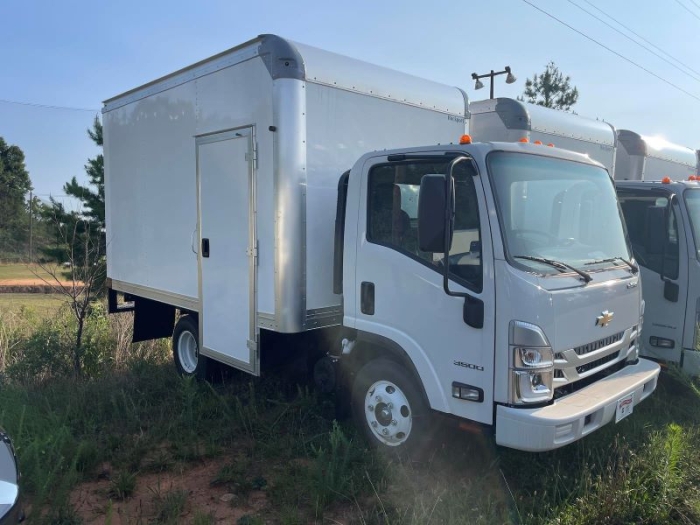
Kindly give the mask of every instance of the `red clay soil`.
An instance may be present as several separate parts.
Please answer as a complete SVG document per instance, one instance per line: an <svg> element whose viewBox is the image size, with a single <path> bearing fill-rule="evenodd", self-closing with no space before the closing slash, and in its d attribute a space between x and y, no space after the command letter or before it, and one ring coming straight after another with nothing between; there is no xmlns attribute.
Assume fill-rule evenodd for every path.
<svg viewBox="0 0 700 525"><path fill-rule="evenodd" d="M183 492L187 495L183 511L175 522L185 524L191 524L197 514L211 515L217 524L235 524L242 516L257 514L267 506L267 494L263 491L252 491L242 495L234 494L225 486L212 486L211 482L227 459L223 458L207 459L196 466L189 465L180 471L138 475L134 493L124 501L117 501L110 497L111 482L107 480L97 480L80 484L72 493L71 500L74 509L86 525L101 525L107 523L119 525L146 523L158 518L161 507L158 503L170 492ZM110 467L105 465L104 471L109 471Z"/></svg>
<svg viewBox="0 0 700 525"><path fill-rule="evenodd" d="M40 278L31 278L29 279L4 279L0 280L0 293L42 293L47 294L56 292L57 283L52 283L48 284ZM61 281L61 285L65 287L69 287L73 284L69 281ZM75 283L79 286L83 283Z"/></svg>

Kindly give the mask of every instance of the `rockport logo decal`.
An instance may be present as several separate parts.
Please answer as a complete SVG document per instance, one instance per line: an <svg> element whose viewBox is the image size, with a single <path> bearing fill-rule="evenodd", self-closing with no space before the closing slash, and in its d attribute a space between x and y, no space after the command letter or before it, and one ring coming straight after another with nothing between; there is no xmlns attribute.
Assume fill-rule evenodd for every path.
<svg viewBox="0 0 700 525"><path fill-rule="evenodd" d="M484 371L484 367L473 364L460 361L454 361L454 365L474 370L479 371Z"/></svg>

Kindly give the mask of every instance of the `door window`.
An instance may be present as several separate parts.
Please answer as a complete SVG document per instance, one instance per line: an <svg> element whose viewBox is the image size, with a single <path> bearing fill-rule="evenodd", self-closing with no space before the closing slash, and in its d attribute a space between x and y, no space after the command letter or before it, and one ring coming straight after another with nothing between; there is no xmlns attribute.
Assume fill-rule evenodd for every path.
<svg viewBox="0 0 700 525"><path fill-rule="evenodd" d="M421 178L427 174L445 174L448 163L414 162L410 163L389 163L373 167L369 175L367 240L373 243L382 245L400 252L442 273L443 255L420 251L418 244L418 203ZM455 184L455 229L451 249L449 254L451 275L454 279L472 290L482 291L481 237L478 210L478 202L473 179L473 168L467 163L459 163L453 173Z"/></svg>
<svg viewBox="0 0 700 525"><path fill-rule="evenodd" d="M668 195L641 190L625 189L618 192L618 197L625 221L634 256L639 264L659 274L663 271L666 276L672 279L677 279L679 270L679 253L678 234L675 209L671 208L671 213L667 213L664 228L665 235L661 244L656 243L652 234L654 218L669 206L669 200Z"/></svg>

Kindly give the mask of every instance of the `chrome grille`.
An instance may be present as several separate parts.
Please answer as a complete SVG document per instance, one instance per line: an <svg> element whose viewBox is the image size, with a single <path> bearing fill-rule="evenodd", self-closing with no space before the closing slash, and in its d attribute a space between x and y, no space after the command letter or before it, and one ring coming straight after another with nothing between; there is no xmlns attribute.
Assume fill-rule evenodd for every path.
<svg viewBox="0 0 700 525"><path fill-rule="evenodd" d="M595 351L612 344L619 342L624 337L624 332L619 332L619 333L612 335L594 342L590 343L574 348L575 353L580 356L585 355L591 352Z"/></svg>

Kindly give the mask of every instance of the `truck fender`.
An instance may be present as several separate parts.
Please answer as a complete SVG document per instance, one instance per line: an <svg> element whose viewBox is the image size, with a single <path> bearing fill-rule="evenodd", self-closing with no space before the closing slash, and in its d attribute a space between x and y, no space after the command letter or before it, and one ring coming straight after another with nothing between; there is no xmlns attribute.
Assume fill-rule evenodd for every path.
<svg viewBox="0 0 700 525"><path fill-rule="evenodd" d="M423 351L415 342L407 338L402 344L387 336L374 333L357 330L356 344L350 355L361 360L360 365L381 355L390 357L405 367L408 372L412 374L417 383L421 388L421 392L431 409L443 412L449 412L448 405L435 370Z"/></svg>

